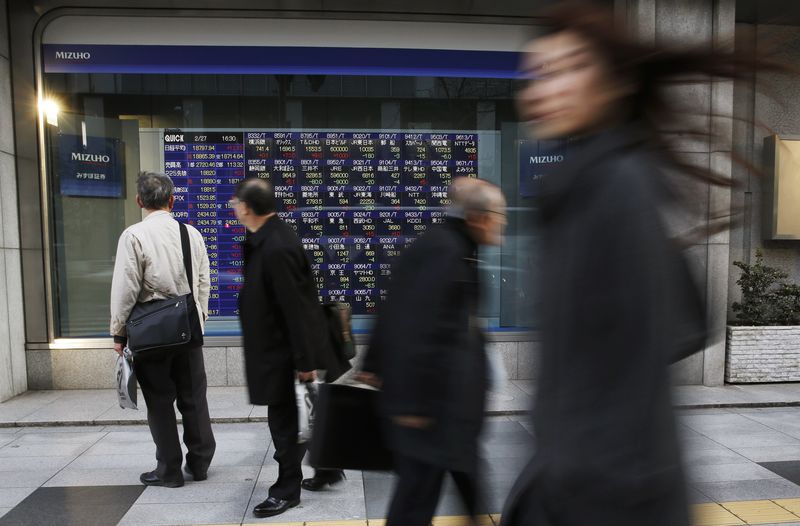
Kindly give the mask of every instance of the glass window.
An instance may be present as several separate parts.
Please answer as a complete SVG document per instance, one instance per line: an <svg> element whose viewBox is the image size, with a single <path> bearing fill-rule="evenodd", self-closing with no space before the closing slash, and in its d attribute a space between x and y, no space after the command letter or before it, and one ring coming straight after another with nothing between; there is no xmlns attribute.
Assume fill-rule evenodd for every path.
<svg viewBox="0 0 800 526"><path fill-rule="evenodd" d="M446 183L455 175L475 175L501 185L510 205L507 243L501 248L483 249L480 257L486 282L482 311L487 327L493 330L518 330L533 324L530 279L534 241L529 214L530 196L520 188L520 128L513 101L518 81L510 78L336 74L231 74L44 72L45 91L61 108L58 119L46 124L47 160L52 216L58 335L65 338L107 335L109 291L117 239L123 228L142 219L134 198L138 170L165 171L175 179L178 199L175 215L202 230L211 253L213 280L209 335L237 334L236 293L240 279L242 229L225 205L236 181L249 175L272 179L281 195L281 215L299 231L316 269L322 300L346 300L355 306L357 330L365 330L381 297L391 260L417 235L444 218Z"/></svg>

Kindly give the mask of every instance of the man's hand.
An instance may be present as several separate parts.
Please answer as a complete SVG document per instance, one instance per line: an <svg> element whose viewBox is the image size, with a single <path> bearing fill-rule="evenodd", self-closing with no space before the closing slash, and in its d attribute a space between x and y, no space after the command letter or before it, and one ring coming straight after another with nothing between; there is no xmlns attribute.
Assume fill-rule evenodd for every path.
<svg viewBox="0 0 800 526"><path fill-rule="evenodd" d="M114 348L115 352L120 356L123 356L124 344L120 343L114 343Z"/></svg>
<svg viewBox="0 0 800 526"><path fill-rule="evenodd" d="M315 370L314 371L302 372L298 372L297 375L299 381L305 383L313 381L317 379L317 374Z"/></svg>
<svg viewBox="0 0 800 526"><path fill-rule="evenodd" d="M425 417L405 415L399 416L392 417L392 421L398 426L416 429L428 429L433 423L433 419Z"/></svg>
<svg viewBox="0 0 800 526"><path fill-rule="evenodd" d="M356 381L370 386L375 388L380 389L382 385L382 381L380 377L373 373L363 371L359 371L359 372L355 374L354 379Z"/></svg>

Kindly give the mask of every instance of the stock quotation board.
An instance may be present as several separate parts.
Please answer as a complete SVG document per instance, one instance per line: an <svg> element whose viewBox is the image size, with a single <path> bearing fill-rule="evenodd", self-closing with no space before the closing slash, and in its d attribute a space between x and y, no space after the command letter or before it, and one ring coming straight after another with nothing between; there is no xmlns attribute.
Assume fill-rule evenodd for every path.
<svg viewBox="0 0 800 526"><path fill-rule="evenodd" d="M280 217L298 232L313 266L321 301L348 302L356 314L373 314L385 294L394 257L433 224L444 222L448 183L456 176L478 177L478 134L473 132L453 133L298 131L208 131L166 130L163 137L165 171L176 183L174 217L195 226L205 238L211 266L210 316L237 316L237 298L242 280L244 227L239 224L228 204L237 183L247 177L262 177L272 182L278 199Z"/></svg>

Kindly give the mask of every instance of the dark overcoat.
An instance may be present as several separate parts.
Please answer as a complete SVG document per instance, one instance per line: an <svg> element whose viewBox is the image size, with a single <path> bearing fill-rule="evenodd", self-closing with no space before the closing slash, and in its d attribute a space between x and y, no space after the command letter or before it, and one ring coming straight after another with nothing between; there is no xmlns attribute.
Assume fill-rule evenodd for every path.
<svg viewBox="0 0 800 526"><path fill-rule="evenodd" d="M269 219L259 230L248 237L244 244L244 283L239 295L239 306L244 348L246 378L251 402L258 405L273 405L294 401L294 372L328 368L330 377L337 377L350 366L334 359L328 340L328 331L309 260L297 235L291 227L276 216Z"/></svg>
<svg viewBox="0 0 800 526"><path fill-rule="evenodd" d="M451 470L470 472L475 470L477 459L477 439L482 425L487 381L487 368L483 335L475 323L478 304L478 275L475 244L469 236L463 219L448 218L445 224L431 229L419 238L402 254L393 268L388 296L378 315L364 369L379 374L383 380L381 410L387 421L389 447L396 453ZM391 424L391 416L411 415L431 418L434 423L428 430L408 429Z"/></svg>
<svg viewBox="0 0 800 526"><path fill-rule="evenodd" d="M541 280L542 360L534 414L535 456L515 486L504 512L504 525L559 526L689 526L683 470L670 399L669 364L702 348L705 340L705 317L701 299L679 246L666 232L665 210L670 201L660 156L650 149L645 135L633 127L623 127L571 143L562 170L546 178L541 187L540 212L543 232Z"/></svg>

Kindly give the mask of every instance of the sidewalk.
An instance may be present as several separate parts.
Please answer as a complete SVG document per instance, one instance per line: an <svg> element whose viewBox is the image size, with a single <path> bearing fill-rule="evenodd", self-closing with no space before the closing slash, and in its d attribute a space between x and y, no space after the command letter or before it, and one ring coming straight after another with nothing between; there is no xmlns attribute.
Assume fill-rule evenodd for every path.
<svg viewBox="0 0 800 526"><path fill-rule="evenodd" d="M319 493L303 493L301 505L278 517L258 520L251 515L253 506L264 499L278 472L267 428L263 423L216 424L217 451L207 482L188 482L180 489L146 488L138 482L139 473L153 468L155 450L146 425L15 427L0 428L0 526L38 526L57 523L61 526L103 526L248 525L269 523L273 526L383 526L394 480L391 474L378 472L349 472L346 483ZM730 409L726 408L685 410L679 412L678 429L683 447L696 526L769 525L800 526L800 407ZM493 525L518 474L533 452L531 429L524 416L489 417L482 442L486 507L483 525ZM447 482L433 526L466 526L464 511L451 482Z"/></svg>
<svg viewBox="0 0 800 526"><path fill-rule="evenodd" d="M209 388L211 412L216 424L217 452L208 482L189 482L181 489L145 488L138 481L139 473L153 468L155 450L144 422L146 411L119 410L113 390L73 391L32 391L0 405L0 526L39 526L58 517L60 526L105 526L111 524L138 526L203 524L232 525L270 523L274 526L382 526L394 481L389 473L351 472L342 486L316 494L303 493L302 505L279 517L261 520L253 518L251 508L263 499L277 472L265 419L266 409L248 404L244 388ZM800 526L800 384L713 387L676 387L679 432L683 446L696 526L777 525ZM486 499L485 525L494 525L514 480L533 452L532 429L525 413L532 403L532 382L510 382L501 392L492 394L483 445ZM447 483L434 526L466 524L460 517L464 512L451 483Z"/></svg>
<svg viewBox="0 0 800 526"><path fill-rule="evenodd" d="M145 424L147 416L141 393L139 394L140 410L136 411L119 409L114 390L54 390L49 391L30 391L10 400L0 404L0 427L37 426L69 426ZM713 387L695 386L680 386L673 389L676 407L682 409L782 407L800 406L800 383ZM214 423L266 422L266 408L250 405L245 387L212 387L207 390L211 415ZM529 381L509 381L501 391L489 393L488 416L524 415L533 404L534 383Z"/></svg>

